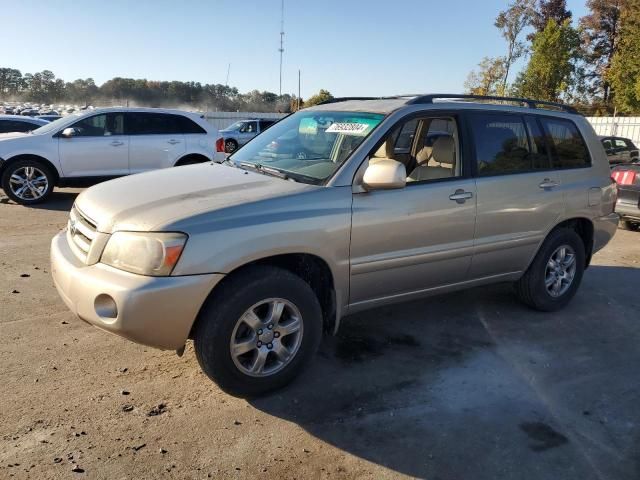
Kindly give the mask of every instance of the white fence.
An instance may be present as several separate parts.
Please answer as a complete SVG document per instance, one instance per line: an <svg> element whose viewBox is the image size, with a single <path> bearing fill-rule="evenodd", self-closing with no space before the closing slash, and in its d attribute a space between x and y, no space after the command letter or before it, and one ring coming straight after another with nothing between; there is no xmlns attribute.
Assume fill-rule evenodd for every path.
<svg viewBox="0 0 640 480"><path fill-rule="evenodd" d="M607 135L624 137L632 139L636 145L640 144L640 117L587 117L587 119L594 128L598 135Z"/></svg>
<svg viewBox="0 0 640 480"><path fill-rule="evenodd" d="M204 114L206 120L210 123L216 126L219 130L227 127L237 121L253 118L275 119L279 119L285 116L287 114L278 113L248 112L207 112Z"/></svg>

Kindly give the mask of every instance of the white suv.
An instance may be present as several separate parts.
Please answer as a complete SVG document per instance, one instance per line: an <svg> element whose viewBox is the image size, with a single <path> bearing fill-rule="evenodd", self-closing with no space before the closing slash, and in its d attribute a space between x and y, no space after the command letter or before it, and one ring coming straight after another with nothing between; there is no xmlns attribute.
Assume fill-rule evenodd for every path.
<svg viewBox="0 0 640 480"><path fill-rule="evenodd" d="M11 199L18 203L26 205L41 202L49 196L55 186L87 186L107 179L150 170L203 162L224 160L224 147L222 138L218 139L218 130L198 114L175 110L132 108L104 108L67 116L35 130L29 134L0 135L0 172L2 188Z"/></svg>

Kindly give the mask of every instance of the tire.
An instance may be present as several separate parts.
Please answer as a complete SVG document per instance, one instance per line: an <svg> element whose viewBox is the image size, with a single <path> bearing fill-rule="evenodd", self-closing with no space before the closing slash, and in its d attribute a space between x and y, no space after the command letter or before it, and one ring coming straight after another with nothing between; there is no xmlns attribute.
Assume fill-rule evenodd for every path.
<svg viewBox="0 0 640 480"><path fill-rule="evenodd" d="M233 139L227 139L224 144L225 152L226 153L233 153L238 147L238 142Z"/></svg>
<svg viewBox="0 0 640 480"><path fill-rule="evenodd" d="M2 176L1 182L3 190L8 197L15 202L22 205L31 205L43 202L49 197L54 187L54 176L50 168L42 162L35 160L26 159L10 163L6 168ZM26 189L22 193L20 184L15 181L16 176L21 178L23 182L29 180L33 188Z"/></svg>
<svg viewBox="0 0 640 480"><path fill-rule="evenodd" d="M560 228L550 233L542 245L528 269L523 276L515 285L515 290L518 297L523 303L536 310L549 312L558 310L566 306L575 294L581 282L585 266L585 249L583 241L575 231L567 228ZM563 247L570 247L564 250L568 253L573 250L575 267L571 280L565 290L565 282L561 281L561 286L554 296L549 289L555 289L557 280L547 287L546 279L555 278L554 268L550 267L552 257ZM568 276L568 272L564 273Z"/></svg>
<svg viewBox="0 0 640 480"><path fill-rule="evenodd" d="M203 371L227 393L242 397L255 397L280 388L292 381L312 359L320 344L322 333L322 311L317 297L309 285L300 278L286 270L268 266L260 266L248 269L227 280L206 302L198 318L193 334L196 356ZM270 331L265 328L270 322L257 323L261 329L252 329L240 318L253 318L246 313L256 306L253 311L259 319L268 318L272 307L270 303L260 303L267 301L287 302L277 326ZM293 354L282 363L278 352L285 343ZM232 354L232 344L249 346L247 352L240 356ZM299 324L298 333L286 334L284 330L295 324L296 312ZM263 373L257 371L258 356L266 354ZM254 366L255 375L248 372Z"/></svg>
<svg viewBox="0 0 640 480"><path fill-rule="evenodd" d="M625 220L621 219L619 223L619 227L624 230L632 231L636 231L634 232L640 231L640 224L627 220Z"/></svg>

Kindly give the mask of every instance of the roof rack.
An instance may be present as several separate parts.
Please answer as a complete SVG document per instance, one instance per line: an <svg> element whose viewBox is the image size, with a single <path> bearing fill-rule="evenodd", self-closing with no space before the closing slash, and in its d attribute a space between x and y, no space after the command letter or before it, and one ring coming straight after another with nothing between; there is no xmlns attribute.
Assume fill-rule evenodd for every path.
<svg viewBox="0 0 640 480"><path fill-rule="evenodd" d="M353 101L364 100L377 100L382 98L384 97L335 97L321 102L317 104L320 105L350 101L355 100Z"/></svg>
<svg viewBox="0 0 640 480"><path fill-rule="evenodd" d="M408 101L407 104L433 104L435 99L459 99L480 100L505 101L519 103L533 109L538 108L538 106L548 106L557 108L565 111L569 113L578 114L578 112L574 107L561 103L537 100L515 97L491 96L464 94L427 94L425 95L420 95Z"/></svg>

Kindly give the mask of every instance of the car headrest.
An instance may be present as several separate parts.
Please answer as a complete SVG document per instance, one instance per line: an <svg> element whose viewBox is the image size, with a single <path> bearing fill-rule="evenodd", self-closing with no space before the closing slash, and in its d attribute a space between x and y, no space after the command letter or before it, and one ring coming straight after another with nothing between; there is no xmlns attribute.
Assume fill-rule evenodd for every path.
<svg viewBox="0 0 640 480"><path fill-rule="evenodd" d="M452 136L440 136L435 141L432 148L432 157L433 161L449 166L453 166L455 163L455 143Z"/></svg>

